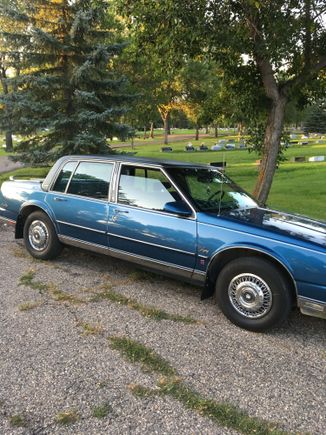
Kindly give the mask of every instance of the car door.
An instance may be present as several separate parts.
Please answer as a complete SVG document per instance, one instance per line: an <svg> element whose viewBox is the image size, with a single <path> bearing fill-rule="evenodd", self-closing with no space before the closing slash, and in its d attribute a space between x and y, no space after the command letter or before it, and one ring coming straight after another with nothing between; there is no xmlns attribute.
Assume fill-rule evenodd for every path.
<svg viewBox="0 0 326 435"><path fill-rule="evenodd" d="M188 204L189 216L182 216L171 213L164 210L166 203L184 202L183 198L161 169L157 168L127 164L122 164L117 185L116 201L110 205L108 232L110 252L118 253L123 258L137 260L140 264L153 266L161 270L175 272L173 269L178 269L178 273L182 273L186 276L191 275L195 266L196 246L196 223L195 216Z"/></svg>
<svg viewBox="0 0 326 435"><path fill-rule="evenodd" d="M46 200L53 212L58 226L60 239L67 242L79 241L90 247L90 245L101 246L107 249L107 235L108 213L109 208L108 199L108 195L113 169L113 163L108 162L90 161L82 161L78 162L70 161L64 166L46 197Z"/></svg>

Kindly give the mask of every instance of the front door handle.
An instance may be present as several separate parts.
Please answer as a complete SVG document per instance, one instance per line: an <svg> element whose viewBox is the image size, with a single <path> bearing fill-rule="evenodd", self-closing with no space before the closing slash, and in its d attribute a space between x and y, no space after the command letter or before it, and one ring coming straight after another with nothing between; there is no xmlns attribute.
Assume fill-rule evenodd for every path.
<svg viewBox="0 0 326 435"><path fill-rule="evenodd" d="M114 212L116 214L127 214L130 212L127 210L121 210L115 209Z"/></svg>
<svg viewBox="0 0 326 435"><path fill-rule="evenodd" d="M65 202L68 200L66 198L58 197L54 197L54 201L59 202Z"/></svg>

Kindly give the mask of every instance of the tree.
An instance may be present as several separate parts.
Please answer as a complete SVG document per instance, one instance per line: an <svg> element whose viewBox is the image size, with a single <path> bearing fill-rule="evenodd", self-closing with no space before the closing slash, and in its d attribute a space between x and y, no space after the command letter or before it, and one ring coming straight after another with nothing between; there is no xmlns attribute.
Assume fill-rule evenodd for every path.
<svg viewBox="0 0 326 435"><path fill-rule="evenodd" d="M129 130L127 126L120 123L120 118L126 111L125 103L132 97L124 93L124 77L117 78L114 69L114 60L122 52L124 45L116 41L114 36L115 24L108 11L108 3L92 0L77 0L73 2L66 0L38 0L31 2L26 0L21 2L22 6L4 10L3 15L24 26L23 31L15 32L15 25L10 32L2 32L8 47L6 55L11 56L18 51L21 58L22 67L20 76L8 81L17 91L2 99L4 104L12 106L12 125L14 131L27 137L18 147L24 161L50 161L64 154L89 153L109 153L107 139L115 136L126 137Z"/></svg>
<svg viewBox="0 0 326 435"><path fill-rule="evenodd" d="M0 17L0 28L2 32L0 34L0 82L3 94L7 96L7 102L0 107L0 127L5 133L5 147L7 152L13 151L12 124L12 105L9 96L13 90L10 84L9 76L17 75L18 76L20 72L20 54L17 52L11 54L7 53L6 44L6 39L3 32L8 31L14 24L11 20ZM1 4L2 8L10 6L11 0L1 0Z"/></svg>
<svg viewBox="0 0 326 435"><path fill-rule="evenodd" d="M256 0L190 0L186 2L182 0L164 0L158 3L154 0L145 0L141 2L134 2L130 0L120 0L128 14L132 17L133 23L140 35L140 39L162 47L162 54L170 65L176 57L206 55L215 59L222 65L226 75L230 78L230 83L242 80L241 71L245 71L246 85L243 90L249 89L262 95L260 106L264 107L265 128L264 139L261 147L262 161L254 193L260 203L265 204L271 187L280 149L280 141L283 129L285 111L287 103L293 99L296 93L305 91L315 84L321 70L326 67L325 41L326 9L324 0L272 0L268 1ZM250 97L247 106L247 112L255 108L250 103L254 100ZM246 99L240 94L240 99L243 103Z"/></svg>
<svg viewBox="0 0 326 435"><path fill-rule="evenodd" d="M308 109L306 117L304 121L303 129L305 133L313 133L326 134L326 100L323 100Z"/></svg>

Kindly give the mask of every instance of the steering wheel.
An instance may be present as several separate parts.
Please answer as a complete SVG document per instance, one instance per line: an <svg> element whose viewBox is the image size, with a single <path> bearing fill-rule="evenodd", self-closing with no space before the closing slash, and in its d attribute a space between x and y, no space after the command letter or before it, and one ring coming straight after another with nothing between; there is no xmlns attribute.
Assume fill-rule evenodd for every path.
<svg viewBox="0 0 326 435"><path fill-rule="evenodd" d="M208 197L207 201L211 201L215 196L220 195L219 201L220 199L221 201L225 193L225 191L221 190L219 190L215 192Z"/></svg>

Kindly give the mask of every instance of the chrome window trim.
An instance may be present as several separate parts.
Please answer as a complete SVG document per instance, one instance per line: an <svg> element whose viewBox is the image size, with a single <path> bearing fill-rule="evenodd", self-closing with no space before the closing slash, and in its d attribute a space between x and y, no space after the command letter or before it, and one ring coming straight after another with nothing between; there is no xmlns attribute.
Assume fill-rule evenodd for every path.
<svg viewBox="0 0 326 435"><path fill-rule="evenodd" d="M115 203L122 206L126 206L130 207L134 209L146 210L151 212L160 213L164 215L169 215L180 218L192 220L196 220L197 214L195 210L191 204L182 192L170 177L162 166L153 164L146 164L127 162L120 162L119 170L116 178L117 182L116 188ZM167 212L154 210L142 207L133 206L124 204L118 202L119 183L121 175L121 171L123 166L134 166L147 169L153 169L160 170L168 180L188 206L192 212L192 216L187 217L183 216L179 216L176 214L172 214Z"/></svg>
<svg viewBox="0 0 326 435"><path fill-rule="evenodd" d="M112 181L115 167L117 166L117 161L98 159L75 159L71 158L73 159L66 160L58 169L48 189L48 193L60 194L75 197L97 201L108 202L110 197L110 192L112 188ZM100 163L109 164L113 165L111 175L109 182L109 187L108 192L107 199L100 199L73 194L67 192L71 182L72 178L80 164L81 163ZM69 180L67 184L64 192L57 192L52 189L62 169L70 162L75 162L76 165L70 176Z"/></svg>
<svg viewBox="0 0 326 435"><path fill-rule="evenodd" d="M99 230L88 227L83 226L67 222L59 220L55 221L60 224L71 226L82 229L95 232L102 234L106 234L107 232L103 230Z"/></svg>
<svg viewBox="0 0 326 435"><path fill-rule="evenodd" d="M245 249L262 253L272 258L279 264L284 267L284 269L288 272L290 277L291 277L295 290L297 298L298 296L298 292L297 285L292 273L288 268L287 266L283 264L283 262L273 255L267 252L262 249L256 248L250 246L238 245L233 245L231 246L223 249L217 252L211 257L206 270L206 274L207 274L212 263L215 258L222 253L229 250L238 249Z"/></svg>
<svg viewBox="0 0 326 435"><path fill-rule="evenodd" d="M209 226L215 228L219 228L227 231L239 233L243 234L248 235L251 237L253 237L265 240L269 240L274 241L281 244L298 248L305 250L323 255L326 255L326 252L321 252L323 251L316 250L309 248L303 247L300 245L298 245L286 242L280 241L280 240L269 237L260 236L240 230L238 230L227 228L223 226L211 224L200 222L200 226L201 225Z"/></svg>
<svg viewBox="0 0 326 435"><path fill-rule="evenodd" d="M53 190L53 188L58 178L60 173L65 166L69 163L76 163L76 165L70 176L66 187L65 190L66 191L67 187L70 182L72 176L76 169L78 165L78 159L70 159L65 161L64 161L61 166L57 169L57 171L53 177L53 178L48 188L47 193L52 192L64 194L65 192L58 192Z"/></svg>
<svg viewBox="0 0 326 435"><path fill-rule="evenodd" d="M170 247L163 245L158 244L144 241L137 239L129 237L123 236L108 232L107 235L110 236L116 237L144 244L161 248L168 250L172 250L173 251L182 253L187 254L193 256L194 256L197 254L192 252Z"/></svg>

